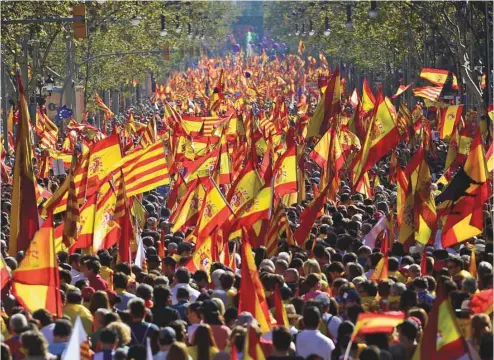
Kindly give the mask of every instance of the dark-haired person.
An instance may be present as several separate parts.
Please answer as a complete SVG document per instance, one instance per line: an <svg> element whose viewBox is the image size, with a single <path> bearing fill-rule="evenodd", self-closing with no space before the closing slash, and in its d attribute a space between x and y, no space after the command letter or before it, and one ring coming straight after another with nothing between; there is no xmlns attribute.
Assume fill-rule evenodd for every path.
<svg viewBox="0 0 494 360"><path fill-rule="evenodd" d="M108 290L108 283L102 278L100 274L101 266L100 262L96 260L87 260L85 263L84 273L89 281L89 286L93 288L97 291L100 290L104 291Z"/></svg>
<svg viewBox="0 0 494 360"><path fill-rule="evenodd" d="M272 337L273 349L271 355L266 360L303 360L303 357L290 354L290 346L292 342L292 337L290 331L286 327L282 326L276 326L272 331Z"/></svg>
<svg viewBox="0 0 494 360"><path fill-rule="evenodd" d="M128 309L130 313L132 323L130 324L131 334L132 339L130 344L131 346L136 345L146 346L148 337L151 341L151 345L154 353L158 352L158 346L157 342L159 330L159 328L156 324L147 322L144 320L146 315L146 309L145 304L143 299L135 297L128 304Z"/></svg>
<svg viewBox="0 0 494 360"><path fill-rule="evenodd" d="M318 329L321 318L321 314L318 308L310 306L305 308L303 314L303 323L305 328L297 334L296 341L296 354L304 358L310 355L318 355L324 360L331 360L331 354L335 347L333 341L321 333Z"/></svg>
<svg viewBox="0 0 494 360"><path fill-rule="evenodd" d="M195 302L200 293L199 291L191 287L189 283L191 279L190 273L188 269L184 267L180 267L182 268L178 268L173 277L174 281L173 280L174 285L171 289L171 295L172 305L174 305L178 302L177 297L177 293L179 288L185 288L189 291L190 297L190 302Z"/></svg>
<svg viewBox="0 0 494 360"><path fill-rule="evenodd" d="M117 333L113 330L107 328L103 328L101 332L99 338L98 345L99 351L94 354L93 360L103 360L112 359L113 354L114 350L117 346L118 342L118 337Z"/></svg>
<svg viewBox="0 0 494 360"><path fill-rule="evenodd" d="M72 326L70 321L63 319L59 319L55 321L55 326L53 332L53 343L48 346L48 350L50 354L57 356L59 359L65 350L67 346L70 339L70 336L72 332Z"/></svg>
<svg viewBox="0 0 494 360"><path fill-rule="evenodd" d="M136 297L135 295L127 291L128 280L128 276L122 272L116 272L113 276L113 282L115 291L119 298L121 302L116 303L115 308L120 311L124 311L128 309L127 308L128 303L131 299Z"/></svg>
<svg viewBox="0 0 494 360"><path fill-rule="evenodd" d="M89 309L82 305L82 297L81 292L78 288L77 290L69 290L66 299L66 303L63 309L63 314L68 316L71 321L73 327L78 316L80 317L83 325L84 329L88 335L91 335L93 331L93 316L89 310Z"/></svg>

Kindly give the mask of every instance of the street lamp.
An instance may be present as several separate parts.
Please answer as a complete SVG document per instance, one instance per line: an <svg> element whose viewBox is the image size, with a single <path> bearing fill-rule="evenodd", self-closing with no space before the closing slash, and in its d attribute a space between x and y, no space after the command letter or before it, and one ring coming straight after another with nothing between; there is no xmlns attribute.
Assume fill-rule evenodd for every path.
<svg viewBox="0 0 494 360"><path fill-rule="evenodd" d="M328 37L329 35L330 37L331 31L329 25L329 18L326 14L325 21L325 25L324 36Z"/></svg>
<svg viewBox="0 0 494 360"><path fill-rule="evenodd" d="M160 36L165 37L167 34L166 24L166 20L165 15L162 14L160 17L161 25Z"/></svg>
<svg viewBox="0 0 494 360"><path fill-rule="evenodd" d="M306 34L305 29L305 21L302 25L302 33L301 34L303 38Z"/></svg>
<svg viewBox="0 0 494 360"><path fill-rule="evenodd" d="M181 34L180 33L182 29L181 25L180 24L180 18L178 14L176 17L176 24L177 22L176 26L175 31L177 34Z"/></svg>
<svg viewBox="0 0 494 360"><path fill-rule="evenodd" d="M314 29L313 28L313 22L314 21L310 20L309 25L309 36L313 36L315 33Z"/></svg>
<svg viewBox="0 0 494 360"><path fill-rule="evenodd" d="M187 32L187 37L190 41L193 37L193 32L192 34L191 24L189 23L187 23L188 33Z"/></svg>
<svg viewBox="0 0 494 360"><path fill-rule="evenodd" d="M297 36L301 35L300 34L298 23L296 23L295 26L295 35Z"/></svg>
<svg viewBox="0 0 494 360"><path fill-rule="evenodd" d="M377 1L371 1L371 6L368 12L368 17L371 19L376 19L378 14L377 9Z"/></svg>
<svg viewBox="0 0 494 360"><path fill-rule="evenodd" d="M345 28L346 27L348 31L352 31L354 30L352 18L352 12L351 5L347 5L346 10L347 16L347 20L345 24Z"/></svg>
<svg viewBox="0 0 494 360"><path fill-rule="evenodd" d="M51 95L54 86L54 82L53 78L49 75L45 81L45 85L47 92L48 90L49 95Z"/></svg>

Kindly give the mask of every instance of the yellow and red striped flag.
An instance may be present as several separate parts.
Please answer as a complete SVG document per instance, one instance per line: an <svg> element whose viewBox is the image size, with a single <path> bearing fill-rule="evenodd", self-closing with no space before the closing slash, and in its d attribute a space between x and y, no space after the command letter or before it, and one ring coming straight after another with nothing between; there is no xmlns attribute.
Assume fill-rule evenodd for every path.
<svg viewBox="0 0 494 360"><path fill-rule="evenodd" d="M492 175L493 170L494 172L494 143L493 141L490 145L488 150L486 154L487 167L487 171L488 171L490 178Z"/></svg>
<svg viewBox="0 0 494 360"><path fill-rule="evenodd" d="M58 141L58 133L59 129L48 117L48 116L40 111L37 112L36 130L40 138L40 148L50 149L54 149Z"/></svg>
<svg viewBox="0 0 494 360"><path fill-rule="evenodd" d="M12 291L17 300L27 309L32 312L41 309L45 309L58 317L62 317L62 303L60 295L60 286L59 273L55 249L55 238L53 224L53 215L49 214L43 225L34 237L29 246L24 257L19 266L12 274Z"/></svg>
<svg viewBox="0 0 494 360"><path fill-rule="evenodd" d="M12 186L12 204L10 216L10 228L9 251L12 256L16 255L18 251L27 249L36 232L39 228L39 224L36 195L36 191L35 187L37 183L33 170L33 157L30 129L30 117L23 86L19 74L17 74L19 89L19 118L18 123Z"/></svg>
<svg viewBox="0 0 494 360"><path fill-rule="evenodd" d="M440 134L440 138L443 139L450 138L453 132L453 129L457 126L462 114L464 105L454 105L448 106L440 109L440 122L438 127Z"/></svg>
<svg viewBox="0 0 494 360"><path fill-rule="evenodd" d="M414 96L419 97L421 97L432 101L436 101L440 95L442 91L443 87L423 86L425 87L414 88L413 91Z"/></svg>
<svg viewBox="0 0 494 360"><path fill-rule="evenodd" d="M159 141L143 149L129 153L122 158L119 167L122 171L125 182L127 197L135 196L154 189L161 186L170 184L169 174L164 151L163 143ZM116 180L117 182L121 172L116 172Z"/></svg>
<svg viewBox="0 0 494 360"><path fill-rule="evenodd" d="M358 336L363 335L377 333L392 333L395 327L397 326L405 320L405 314L402 312L395 312L373 313L366 312L359 314L352 336L351 341L355 341Z"/></svg>
<svg viewBox="0 0 494 360"><path fill-rule="evenodd" d="M436 69L428 68L422 68L420 75L420 77L429 81L435 85L442 88L447 80L449 75L449 71L445 70ZM452 90L458 90L458 84L456 76L454 73L451 73L452 79Z"/></svg>
<svg viewBox="0 0 494 360"><path fill-rule="evenodd" d="M238 309L239 313L246 311L250 312L252 315L258 322L262 333L268 332L272 323L267 300L265 295L264 288L259 278L257 267L255 263L251 245L248 240L242 243L242 266L241 270L242 280L239 295L239 304Z"/></svg>
<svg viewBox="0 0 494 360"><path fill-rule="evenodd" d="M75 149L72 158L72 162L70 170L68 177L69 181L67 202L66 214L64 224L63 238L63 242L66 247L70 247L77 239L77 230L79 219L79 205L77 195L77 191L75 183L75 175L77 159L77 155Z"/></svg>
<svg viewBox="0 0 494 360"><path fill-rule="evenodd" d="M154 114L151 119L149 121L143 133L139 143L142 148L145 148L150 145L156 142L158 138L157 133L157 127L156 118Z"/></svg>

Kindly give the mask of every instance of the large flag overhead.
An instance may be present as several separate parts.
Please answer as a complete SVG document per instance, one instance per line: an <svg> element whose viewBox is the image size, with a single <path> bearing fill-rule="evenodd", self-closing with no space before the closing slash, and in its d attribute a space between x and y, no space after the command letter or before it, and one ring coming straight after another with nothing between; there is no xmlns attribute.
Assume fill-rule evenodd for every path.
<svg viewBox="0 0 494 360"><path fill-rule="evenodd" d="M383 157L398 144L400 138L398 129L394 119L382 92L379 92L376 101L373 117L369 125L365 141L360 153L354 160L353 177L353 184L355 185L359 183L366 172L370 169Z"/></svg>
<svg viewBox="0 0 494 360"><path fill-rule="evenodd" d="M43 225L30 243L25 255L19 266L12 274L12 291L17 300L27 309L32 312L39 309L45 309L58 317L62 317L62 303L60 293L60 286L59 273L55 248L55 239L53 223L53 215L49 214Z"/></svg>
<svg viewBox="0 0 494 360"><path fill-rule="evenodd" d="M446 82L450 73L450 72L446 70L427 68L423 68L420 73L420 77L429 81L435 85L442 88ZM452 90L458 90L458 84L457 79L455 74L451 73L452 79Z"/></svg>
<svg viewBox="0 0 494 360"><path fill-rule="evenodd" d="M446 209L442 213L443 226L442 231L442 247L448 247L469 239L481 233L483 229L483 206L489 197L487 166L481 140L480 131L477 131L470 148L470 151L464 164L457 172L451 181L441 194L436 197L436 202L438 205L444 203Z"/></svg>
<svg viewBox="0 0 494 360"><path fill-rule="evenodd" d="M352 341L354 341L359 335L363 335L375 333L392 333L396 326L398 326L405 318L405 314L402 312L395 312L373 313L364 312L364 313L359 314L352 336Z"/></svg>
<svg viewBox="0 0 494 360"><path fill-rule="evenodd" d="M19 115L17 131L17 137L15 149L15 160L13 173L12 190L12 204L10 216L10 228L9 251L12 256L16 255L18 251L27 249L36 232L39 228L39 222L35 189L36 181L33 170L33 156L30 129L30 119L28 107L25 96L23 85L18 74L17 76L19 88Z"/></svg>
<svg viewBox="0 0 494 360"><path fill-rule="evenodd" d="M175 211L170 215L170 221L172 224L172 231L184 231L188 227L196 226L206 193L204 188L197 179L187 184L189 188L187 193L181 200Z"/></svg>

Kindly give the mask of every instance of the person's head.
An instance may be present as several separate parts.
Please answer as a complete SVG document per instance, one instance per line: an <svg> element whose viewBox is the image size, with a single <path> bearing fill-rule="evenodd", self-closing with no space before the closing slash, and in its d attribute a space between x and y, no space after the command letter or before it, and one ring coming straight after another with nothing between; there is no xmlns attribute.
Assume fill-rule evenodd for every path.
<svg viewBox="0 0 494 360"><path fill-rule="evenodd" d="M9 329L12 335L19 335L26 331L28 328L28 322L25 315L20 313L19 313L12 315L9 320Z"/></svg>
<svg viewBox="0 0 494 360"><path fill-rule="evenodd" d="M310 290L312 291L319 290L321 285L321 278L320 274L316 273L312 273L307 276L306 283Z"/></svg>
<svg viewBox="0 0 494 360"><path fill-rule="evenodd" d="M476 314L472 317L471 322L471 330L472 336L475 340L479 341L482 334L487 333L493 334L492 333L492 326L490 318L487 314L479 313L481 314Z"/></svg>
<svg viewBox="0 0 494 360"><path fill-rule="evenodd" d="M142 283L137 286L135 295L140 298L144 300L146 302L150 301L153 297L153 287L145 283Z"/></svg>
<svg viewBox="0 0 494 360"><path fill-rule="evenodd" d="M11 355L9 346L3 342L1 343L0 344L0 356L1 360L11 360Z"/></svg>
<svg viewBox="0 0 494 360"><path fill-rule="evenodd" d="M471 277L466 277L462 282L462 291L464 291L470 294L471 295L475 294L477 290L477 281L475 278Z"/></svg>
<svg viewBox="0 0 494 360"><path fill-rule="evenodd" d="M118 344L118 336L117 332L109 328L103 328L100 333L99 340L99 348L102 350L113 350Z"/></svg>
<svg viewBox="0 0 494 360"><path fill-rule="evenodd" d="M274 350L281 355L288 355L288 351L289 351L292 338L290 331L284 326L276 326L272 331L272 339Z"/></svg>
<svg viewBox="0 0 494 360"><path fill-rule="evenodd" d="M144 317L146 314L146 309L145 304L143 299L137 297L131 299L128 304L128 309L129 311L133 321L138 322L142 321Z"/></svg>
<svg viewBox="0 0 494 360"><path fill-rule="evenodd" d="M168 326L174 329L176 334L176 340L179 342L185 342L186 336L186 332L187 324L185 321L181 320L175 320L168 324Z"/></svg>
<svg viewBox="0 0 494 360"><path fill-rule="evenodd" d="M130 344L131 340L132 340L130 327L126 324L122 322L113 322L106 326L106 328L111 330L115 332L117 334L118 340L118 346L125 346L129 344Z"/></svg>
<svg viewBox="0 0 494 360"><path fill-rule="evenodd" d="M99 330L100 328L104 327L105 316L111 313L111 311L107 308L98 308L93 314L93 322L95 330Z"/></svg>
<svg viewBox="0 0 494 360"><path fill-rule="evenodd" d="M154 288L153 294L153 298L154 306L157 307L164 307L170 305L171 305L171 293L169 288L163 285L159 285Z"/></svg>
<svg viewBox="0 0 494 360"><path fill-rule="evenodd" d="M83 299L82 300L82 295L80 290L76 288L77 289L70 289L67 293L66 299L68 304L81 304Z"/></svg>
<svg viewBox="0 0 494 360"><path fill-rule="evenodd" d="M89 305L89 309L93 315L98 309L110 309L110 305L108 297L108 294L104 291L99 290L94 293L91 297Z"/></svg>
<svg viewBox="0 0 494 360"><path fill-rule="evenodd" d="M298 283L299 278L299 274L297 270L298 269L290 268L286 270L285 270L283 274L284 281L287 283Z"/></svg>
<svg viewBox="0 0 494 360"><path fill-rule="evenodd" d="M303 265L303 269L305 276L307 276L314 273L321 273L321 271L319 263L314 259L308 259Z"/></svg>
<svg viewBox="0 0 494 360"><path fill-rule="evenodd" d="M184 267L181 267L177 269L174 276L174 279L176 283L188 284L190 281L190 277L191 279L190 273L188 269Z"/></svg>
<svg viewBox="0 0 494 360"><path fill-rule="evenodd" d="M361 352L359 356L359 360L380 360L380 350L377 346L373 345L364 348Z"/></svg>
<svg viewBox="0 0 494 360"><path fill-rule="evenodd" d="M101 265L99 261L90 259L91 260L87 260L84 264L84 275L88 278L99 274L101 269Z"/></svg>
<svg viewBox="0 0 494 360"><path fill-rule="evenodd" d="M122 272L117 272L113 274L113 282L115 290L119 289L121 290L125 290L127 289L128 279L127 275L126 275Z"/></svg>
<svg viewBox="0 0 494 360"><path fill-rule="evenodd" d="M417 307L418 301L417 293L411 290L406 290L401 294L400 303L400 310L405 311L413 307Z"/></svg>
<svg viewBox="0 0 494 360"><path fill-rule="evenodd" d="M82 255L77 253L76 253L69 255L69 263L73 269L77 271L81 271L80 266L81 268L81 259Z"/></svg>
<svg viewBox="0 0 494 360"><path fill-rule="evenodd" d="M317 329L319 325L321 318L321 314L319 309L315 306L309 306L304 309L303 314L303 322L306 329L313 330Z"/></svg>
<svg viewBox="0 0 494 360"><path fill-rule="evenodd" d="M223 325L223 319L220 313L220 310L217 304L217 303L212 300L206 300L202 303L201 312L202 318L204 322L213 325Z"/></svg>
<svg viewBox="0 0 494 360"><path fill-rule="evenodd" d="M427 290L428 290L428 284L427 280L423 278L418 277L413 280L413 288L414 288L416 292L421 292Z"/></svg>
<svg viewBox="0 0 494 360"><path fill-rule="evenodd" d="M48 344L46 340L43 335L39 332L35 330L30 330L23 333L20 337L20 341L22 348L27 356L34 356L32 357L38 356L42 357L46 356L47 352Z"/></svg>
<svg viewBox="0 0 494 360"><path fill-rule="evenodd" d="M399 336L399 342L405 346L405 348L411 348L415 345L417 338L418 332L419 330L418 325L415 321L409 320L405 320L397 327Z"/></svg>
<svg viewBox="0 0 494 360"><path fill-rule="evenodd" d="M164 275L170 278L174 275L177 264L176 260L171 256L166 256L163 260L162 262L163 264L162 268Z"/></svg>
<svg viewBox="0 0 494 360"><path fill-rule="evenodd" d="M178 342L174 342L170 347L170 348L167 355L166 360L189 360L189 356L187 348L183 343Z"/></svg>
<svg viewBox="0 0 494 360"><path fill-rule="evenodd" d="M176 340L176 333L174 329L170 327L166 327L162 329L161 329L159 333L158 344L159 342L160 349L161 351L165 351L169 349L169 348Z"/></svg>
<svg viewBox="0 0 494 360"><path fill-rule="evenodd" d="M199 287L200 288L205 288L207 287L209 282L208 273L204 270L200 269L202 270L197 270L193 275L192 277L194 281Z"/></svg>
<svg viewBox="0 0 494 360"><path fill-rule="evenodd" d="M235 280L235 276L232 272L228 271L225 272L225 273L221 275L219 280L220 282L221 288L226 291L230 289L231 289L234 284Z"/></svg>
<svg viewBox="0 0 494 360"><path fill-rule="evenodd" d="M201 316L202 302L195 302L190 304L187 308L187 317L188 321L192 324L196 324L201 322Z"/></svg>
<svg viewBox="0 0 494 360"><path fill-rule="evenodd" d="M39 309L35 311L34 311L32 315L33 318L39 321L42 327L44 327L52 323L53 323L53 318L52 314L45 309Z"/></svg>
<svg viewBox="0 0 494 360"><path fill-rule="evenodd" d="M55 326L53 330L53 339L55 343L61 343L68 342L72 331L72 327L71 322L65 319L57 319L55 322Z"/></svg>
<svg viewBox="0 0 494 360"><path fill-rule="evenodd" d="M216 345L211 328L208 324L199 324L194 333L192 341L192 345L197 347L199 353L203 352L209 353L209 348Z"/></svg>
<svg viewBox="0 0 494 360"><path fill-rule="evenodd" d="M460 257L454 256L456 257L452 257L447 260L447 267L449 275L453 277L454 276L458 274L464 267L464 262L462 258Z"/></svg>

